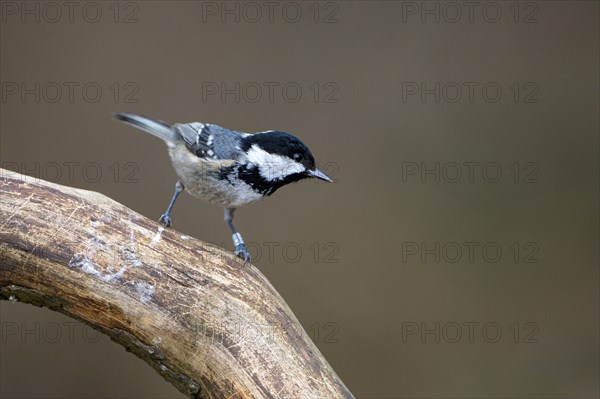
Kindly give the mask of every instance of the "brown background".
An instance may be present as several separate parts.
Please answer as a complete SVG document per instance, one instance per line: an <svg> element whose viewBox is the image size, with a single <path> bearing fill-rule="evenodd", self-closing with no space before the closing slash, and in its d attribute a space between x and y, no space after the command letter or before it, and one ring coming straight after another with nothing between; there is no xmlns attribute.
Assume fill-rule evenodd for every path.
<svg viewBox="0 0 600 399"><path fill-rule="evenodd" d="M236 223L246 239L261 248L262 257L252 248L257 264L286 300L339 375L358 398L471 397L598 398L598 199L598 3L594 1L517 3L496 2L503 15L493 24L495 8L476 7L471 24L466 4L458 1L463 16L454 24L455 10L428 1L429 8L439 7L441 17L403 14L422 2L358 1L319 4L319 22L314 23L315 2L297 2L303 13L297 23L285 21L280 3L270 23L264 5L261 19L253 24L254 9L240 9L241 17L203 14L203 2L142 1L119 5L118 23L113 2L95 2L103 13L97 23L85 21L80 2L70 23L64 7L62 18L54 23L55 10L42 8L43 2L27 2L29 8L39 7L40 19L3 8L1 32L1 158L3 166L64 184L99 191L156 220L171 198L175 178L164 145L157 139L110 120L111 111L138 112L172 122L206 121L243 131L284 130L300 136L338 182L330 185L305 182L287 187L268 200L238 211ZM182 396L145 364L114 343L56 313L26 305L1 302L0 393L2 397L166 398ZM174 226L180 232L232 248L221 209L184 195L174 209ZM465 254L453 263L454 252L441 253L441 259L406 254L407 242L433 249L436 243L478 244L472 263ZM466 162L497 163L504 173L497 183L486 182L478 168L471 184L464 168L462 179L452 184L453 165ZM432 95L403 97L403 81L445 88L438 103ZM401 176L411 163L448 166L439 183L430 175ZM223 100L202 90L212 82L245 88L238 103L232 94ZM433 328L439 323L440 343L433 334L403 336L403 327ZM485 83L499 84L503 93L496 103L481 95ZM489 242L503 249L497 263L482 257L481 248ZM302 87L302 97L295 103L280 90L290 81ZM22 83L34 89L38 81L40 98L11 91ZM264 81L279 83L270 102ZM496 343L494 328L481 332L486 323L503 328ZM265 89L256 102L252 85L254 81ZM64 82L77 82L71 102ZM466 82L479 83L470 102ZM456 85L463 88L461 100L451 103ZM78 162L71 180L65 162ZM271 260L267 253L269 242L278 242ZM57 102L52 81L64 88ZM470 341L468 322L479 323ZM520 162L519 183L510 167ZM514 260L514 242L520 243L519 260ZM93 83L103 90L96 103ZM318 102L310 87L319 82ZM96 182L94 165L99 165L102 175ZM205 7L223 7L220 2L204 3ZM518 99L514 99L515 82L521 87ZM457 324L463 333L454 344ZM96 9L86 8L88 19Z"/></svg>

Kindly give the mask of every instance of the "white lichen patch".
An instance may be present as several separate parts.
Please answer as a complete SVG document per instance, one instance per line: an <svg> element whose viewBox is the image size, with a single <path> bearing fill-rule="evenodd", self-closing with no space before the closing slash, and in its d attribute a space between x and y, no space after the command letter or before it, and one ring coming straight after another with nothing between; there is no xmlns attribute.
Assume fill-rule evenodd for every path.
<svg viewBox="0 0 600 399"><path fill-rule="evenodd" d="M139 282L135 283L135 288L140 300L142 303L146 303L150 302L155 291L155 287L152 285L148 283L144 282Z"/></svg>
<svg viewBox="0 0 600 399"><path fill-rule="evenodd" d="M86 254L80 253L75 253L70 260L68 264L70 268L81 268L85 273L90 274L97 275L101 275L101 273L98 269L96 265L90 260Z"/></svg>
<svg viewBox="0 0 600 399"><path fill-rule="evenodd" d="M182 235L180 238L183 240L189 240L193 238L191 237L186 235Z"/></svg>
<svg viewBox="0 0 600 399"><path fill-rule="evenodd" d="M109 212L105 212L99 219L92 220L90 224L91 224L91 227L95 230L99 227L104 224L110 224L113 220L113 218Z"/></svg>
<svg viewBox="0 0 600 399"><path fill-rule="evenodd" d="M126 245L120 245L119 252L121 257L127 265L135 267L139 267L143 266L143 262L141 260L138 255L138 247L135 238L135 234L134 229L130 226L130 242Z"/></svg>
<svg viewBox="0 0 600 399"><path fill-rule="evenodd" d="M120 250L120 254L126 264L135 267L142 267L143 263L139 258L136 251L129 246L122 246Z"/></svg>
<svg viewBox="0 0 600 399"><path fill-rule="evenodd" d="M163 227L159 227L157 230L157 232L153 238L150 244L150 247L154 248L156 244L158 244L160 241L162 233L164 230L164 228Z"/></svg>
<svg viewBox="0 0 600 399"><path fill-rule="evenodd" d="M106 243L110 242L109 238L102 234L100 226L112 222L112 217L105 213L100 219L91 221L92 234L85 244L83 251L74 254L69 262L69 266L73 268L79 268L85 273L97 276L102 280L106 282L112 282L121 280L129 267L140 267L144 265L138 254L134 228L130 227L129 243L116 246L112 246ZM103 272L101 267L98 265L103 263L106 263L106 272Z"/></svg>
<svg viewBox="0 0 600 399"><path fill-rule="evenodd" d="M146 234L144 230L138 230L132 221L129 227L129 241L122 243L114 243L109 236L103 234L102 226L110 222L110 216L103 215L100 219L91 221L91 232L90 237L79 251L73 255L68 264L72 269L77 269L102 281L108 283L118 283L130 288L132 294L137 296L142 303L148 303L152 301L155 290L155 285L142 281L137 281L125 277L126 272L131 268L143 267L136 235L142 235L146 239L152 237L150 247L160 242L164 228L159 228L153 237L152 233Z"/></svg>
<svg viewBox="0 0 600 399"><path fill-rule="evenodd" d="M114 282L114 281L122 278L127 268L128 267L123 267L116 272L112 273L102 273L99 268L95 263L91 261L87 255L82 253L75 253L69 262L69 267L76 268L80 268L83 272L97 276L102 280L106 282Z"/></svg>

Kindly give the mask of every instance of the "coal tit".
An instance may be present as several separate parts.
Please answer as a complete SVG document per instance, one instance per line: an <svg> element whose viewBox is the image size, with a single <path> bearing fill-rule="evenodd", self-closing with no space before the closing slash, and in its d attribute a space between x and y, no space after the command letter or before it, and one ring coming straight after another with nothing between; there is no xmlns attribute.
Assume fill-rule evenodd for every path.
<svg viewBox="0 0 600 399"><path fill-rule="evenodd" d="M236 255L248 262L250 257L241 235L233 226L233 216L236 208L262 199L272 194L282 186L307 178L315 178L330 182L332 181L326 174L316 168L314 158L308 147L297 138L287 133L279 131L269 131L251 134L234 131L216 125L196 122L170 125L164 122L129 113L115 113L113 118L127 123L147 132L165 141L178 179L173 197L166 211L159 219L167 227L171 225L170 215L174 204L180 193L185 189L193 196L224 207L224 217L231 231Z"/></svg>

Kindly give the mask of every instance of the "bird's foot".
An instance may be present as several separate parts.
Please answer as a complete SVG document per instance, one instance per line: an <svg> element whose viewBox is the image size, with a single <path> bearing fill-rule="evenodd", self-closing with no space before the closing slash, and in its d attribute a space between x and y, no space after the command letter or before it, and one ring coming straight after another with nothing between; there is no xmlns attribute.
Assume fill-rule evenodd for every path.
<svg viewBox="0 0 600 399"><path fill-rule="evenodd" d="M165 227L168 227L172 225L171 219L169 214L167 212L160 217L158 221L164 224Z"/></svg>
<svg viewBox="0 0 600 399"><path fill-rule="evenodd" d="M238 257L244 260L244 263L250 263L251 261L251 256L244 244L245 243L240 243L235 246L235 249L234 254Z"/></svg>

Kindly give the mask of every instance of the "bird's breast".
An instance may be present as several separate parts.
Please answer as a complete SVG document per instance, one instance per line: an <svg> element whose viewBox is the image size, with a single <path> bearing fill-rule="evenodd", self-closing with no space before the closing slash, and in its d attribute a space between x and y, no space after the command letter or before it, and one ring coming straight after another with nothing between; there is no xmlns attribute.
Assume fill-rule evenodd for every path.
<svg viewBox="0 0 600 399"><path fill-rule="evenodd" d="M264 198L263 194L253 189L251 185L238 178L240 165L236 161L230 160L221 160L209 161L198 157L190 152L182 142L171 149L170 154L175 171L189 193L193 196L224 207L237 207L251 203Z"/></svg>

